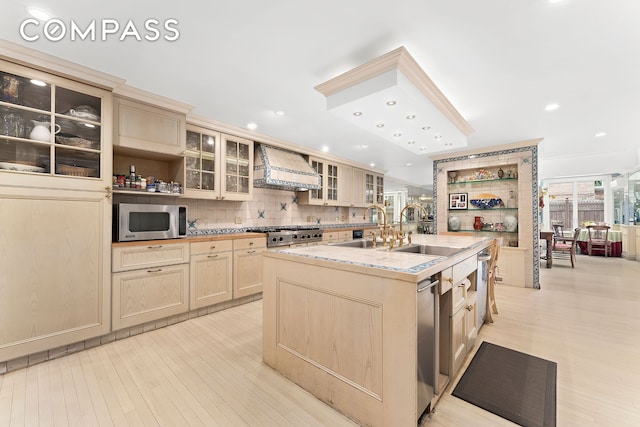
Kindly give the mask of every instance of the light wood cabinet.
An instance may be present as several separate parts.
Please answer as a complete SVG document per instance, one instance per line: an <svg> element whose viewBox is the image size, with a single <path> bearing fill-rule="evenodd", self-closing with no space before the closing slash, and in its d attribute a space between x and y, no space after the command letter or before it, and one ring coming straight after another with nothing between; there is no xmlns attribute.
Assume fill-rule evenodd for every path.
<svg viewBox="0 0 640 427"><path fill-rule="evenodd" d="M205 127L188 124L187 129L185 159L185 197L220 200L235 200L242 201L251 200L253 195L253 158L254 142L247 139L221 133Z"/></svg>
<svg viewBox="0 0 640 427"><path fill-rule="evenodd" d="M326 160L318 158L310 157L308 162L311 166L321 177L322 188L318 190L311 190L302 192L298 192L298 203L305 205L340 206L340 200L343 204L347 202L340 198L342 191L345 191L344 183L340 185L342 178L342 166Z"/></svg>
<svg viewBox="0 0 640 427"><path fill-rule="evenodd" d="M343 242L347 241L352 240L353 236L353 231L337 231L325 230L323 233L323 237L322 242L325 243Z"/></svg>
<svg viewBox="0 0 640 427"><path fill-rule="evenodd" d="M263 288L262 258L262 254L266 249L266 238L252 238L250 239L238 239L233 241L233 298L237 298L262 292Z"/></svg>
<svg viewBox="0 0 640 427"><path fill-rule="evenodd" d="M109 249L111 242L110 221L111 205L103 192L77 190L73 191L0 186L0 241L3 249L0 259L0 362L92 338L108 333L110 329L110 292Z"/></svg>
<svg viewBox="0 0 640 427"><path fill-rule="evenodd" d="M365 170L357 168L352 168L352 171L350 183L350 198L348 206L351 207L364 207L368 205L366 205L365 174L366 174Z"/></svg>
<svg viewBox="0 0 640 427"><path fill-rule="evenodd" d="M367 172L364 177L365 181L364 185L365 199L365 205L367 206L373 204L384 204L384 179L383 175L376 174Z"/></svg>
<svg viewBox="0 0 640 427"><path fill-rule="evenodd" d="M112 95L107 91L31 68L0 60L0 138L0 272L0 362L75 343L108 333L110 329L110 284L111 206L109 190L111 182L111 127Z"/></svg>
<svg viewBox="0 0 640 427"><path fill-rule="evenodd" d="M231 240L191 243L190 282L190 309L201 308L232 299L233 279L233 245Z"/></svg>
<svg viewBox="0 0 640 427"><path fill-rule="evenodd" d="M113 249L112 300L112 328L116 330L189 311L189 271L190 249L189 243L168 241L160 243L154 241L131 245L118 246Z"/></svg>
<svg viewBox="0 0 640 427"><path fill-rule="evenodd" d="M448 322L448 327L443 328L439 333L447 335L441 337L441 373L453 377L458 371L475 343L478 332L477 299L476 284L477 256L473 255L444 270L440 274L440 283L441 305L445 311L440 313L441 322Z"/></svg>
<svg viewBox="0 0 640 427"><path fill-rule="evenodd" d="M185 142L186 114L175 112L143 103L119 97L114 97L114 146L139 151L172 156L182 156L185 149Z"/></svg>

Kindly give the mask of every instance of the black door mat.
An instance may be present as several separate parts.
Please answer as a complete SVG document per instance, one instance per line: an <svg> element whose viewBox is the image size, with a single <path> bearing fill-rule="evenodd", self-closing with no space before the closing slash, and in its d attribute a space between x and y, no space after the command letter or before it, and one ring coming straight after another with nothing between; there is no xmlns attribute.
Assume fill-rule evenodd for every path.
<svg viewBox="0 0 640 427"><path fill-rule="evenodd" d="M522 426L529 427L556 426L556 389L557 363L483 341L465 372L453 391L452 395Z"/></svg>

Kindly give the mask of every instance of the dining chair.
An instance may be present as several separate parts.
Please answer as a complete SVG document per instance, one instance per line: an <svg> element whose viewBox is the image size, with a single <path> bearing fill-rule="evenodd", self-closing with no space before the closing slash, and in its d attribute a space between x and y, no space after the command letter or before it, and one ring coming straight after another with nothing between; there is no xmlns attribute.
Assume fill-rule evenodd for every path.
<svg viewBox="0 0 640 427"><path fill-rule="evenodd" d="M603 251L605 257L611 256L611 249L612 243L608 237L610 227L607 225L589 225L587 228L589 233L587 245L587 252L590 256L593 255L594 250L599 251Z"/></svg>
<svg viewBox="0 0 640 427"><path fill-rule="evenodd" d="M552 248L552 255L553 259L566 259L570 260L572 269L575 267L576 255L577 240L581 230L579 227L574 230L573 238L563 237L557 239L555 235Z"/></svg>

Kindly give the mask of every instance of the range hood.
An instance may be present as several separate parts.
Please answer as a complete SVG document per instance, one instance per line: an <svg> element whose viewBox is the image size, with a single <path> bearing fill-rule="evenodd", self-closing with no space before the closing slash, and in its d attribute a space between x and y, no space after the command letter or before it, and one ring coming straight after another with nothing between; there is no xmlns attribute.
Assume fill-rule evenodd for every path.
<svg viewBox="0 0 640 427"><path fill-rule="evenodd" d="M321 189L321 177L306 161L301 154L283 149L261 144L255 149L254 168L254 187L298 191L316 189Z"/></svg>

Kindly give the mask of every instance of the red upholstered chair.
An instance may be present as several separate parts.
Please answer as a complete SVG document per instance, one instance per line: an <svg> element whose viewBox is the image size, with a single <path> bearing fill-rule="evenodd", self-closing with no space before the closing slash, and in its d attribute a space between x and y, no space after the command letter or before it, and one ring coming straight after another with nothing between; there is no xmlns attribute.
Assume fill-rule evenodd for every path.
<svg viewBox="0 0 640 427"><path fill-rule="evenodd" d="M587 245L587 251L590 256L592 255L594 250L603 251L606 258L612 253L611 248L611 242L608 238L608 234L610 227L607 225L589 225L587 227L589 234Z"/></svg>
<svg viewBox="0 0 640 427"><path fill-rule="evenodd" d="M575 267L577 240L581 230L580 228L576 228L572 238L563 237L559 238L554 235L552 254L554 259L566 259L570 260L572 269Z"/></svg>

